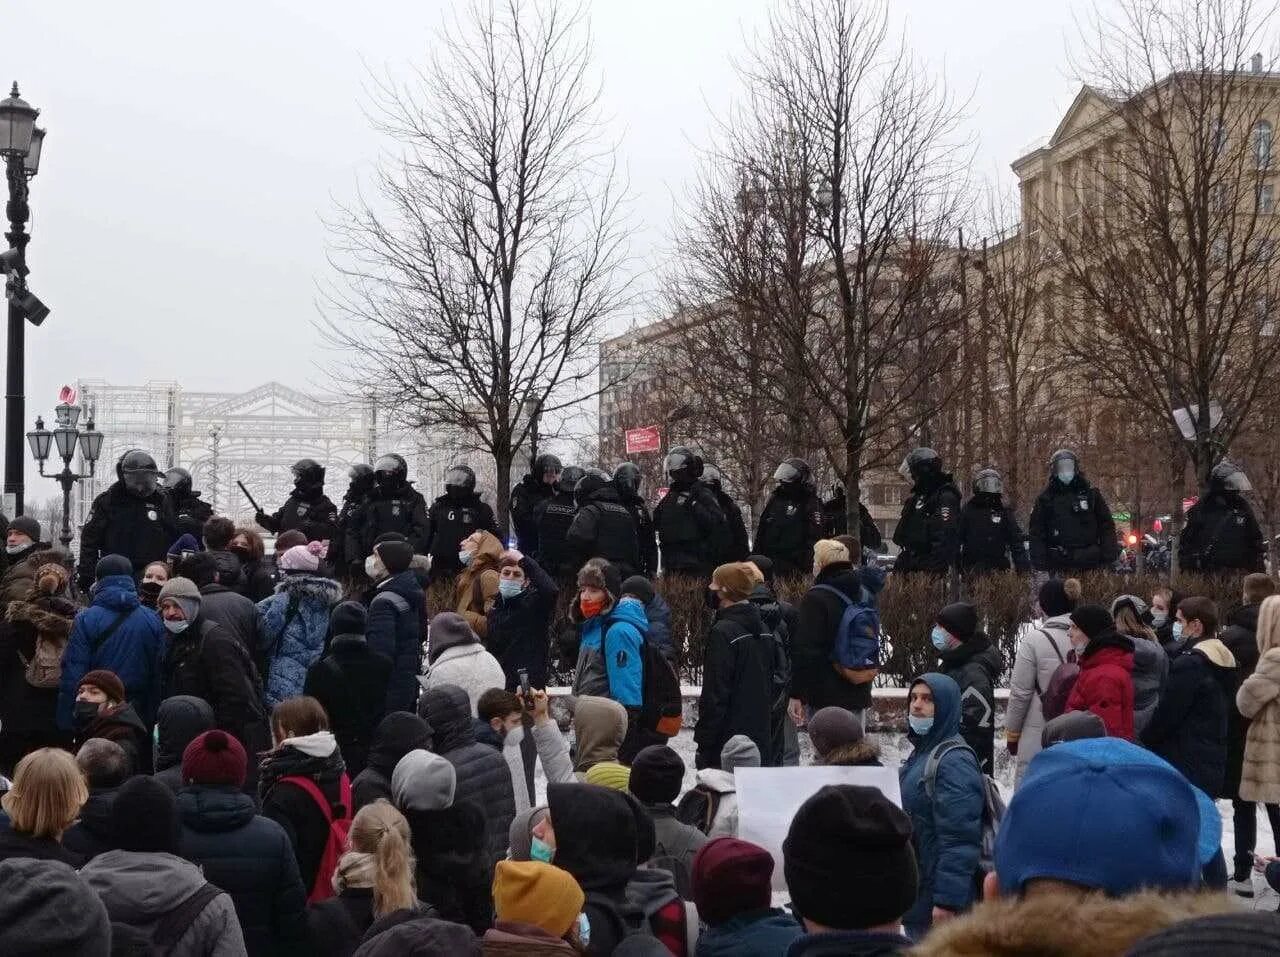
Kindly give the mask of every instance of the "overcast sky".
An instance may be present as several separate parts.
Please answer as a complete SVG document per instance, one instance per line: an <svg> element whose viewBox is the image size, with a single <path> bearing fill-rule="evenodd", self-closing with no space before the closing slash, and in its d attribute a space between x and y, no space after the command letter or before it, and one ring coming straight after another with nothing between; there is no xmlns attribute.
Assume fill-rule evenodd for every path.
<svg viewBox="0 0 1280 957"><path fill-rule="evenodd" d="M306 389L325 385L315 363L326 358L314 331L317 285L327 280L325 216L352 193L383 147L363 113L368 73L424 60L447 0L378 0L363 4L325 0L232 0L211 6L144 0L10 0L5 5L4 85L15 79L49 131L40 175L32 182L31 286L54 311L42 328L28 330L28 418L53 406L58 385L82 375L122 384L169 378L195 389L246 389L273 378ZM695 146L706 141L710 111L721 110L735 92L731 60L763 20L768 0L595 0L589 4L605 111L612 117L634 194L634 254L642 267L659 261L673 211L695 167ZM1027 143L1050 133L1077 90L1066 61L1081 3L998 0L892 0L919 56L970 100L968 127L976 148L975 173L1011 182L1008 165Z"/></svg>

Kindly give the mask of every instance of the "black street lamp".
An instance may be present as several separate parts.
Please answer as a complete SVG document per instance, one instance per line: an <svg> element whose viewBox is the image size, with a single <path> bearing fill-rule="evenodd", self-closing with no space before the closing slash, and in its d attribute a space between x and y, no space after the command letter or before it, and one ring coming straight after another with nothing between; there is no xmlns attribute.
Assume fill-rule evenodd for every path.
<svg viewBox="0 0 1280 957"><path fill-rule="evenodd" d="M0 156L4 159L8 189L7 213L9 249L0 256L0 270L6 274L5 289L8 307L4 492L13 496L14 515L23 513L24 461L22 446L22 423L25 417L25 321L39 326L49 314L49 309L27 288L25 250L30 237L24 228L29 218L28 181L38 173L45 131L34 126L39 111L21 99L16 81L10 96L0 102Z"/></svg>
<svg viewBox="0 0 1280 957"><path fill-rule="evenodd" d="M76 483L93 476L104 438L103 434L95 429L91 410L84 431L77 428L82 407L63 401L55 409L55 430L46 430L42 417L37 417L35 430L26 434L31 451L39 465L39 474L43 477L54 477L63 489L62 531L59 538L64 548L69 550L73 535L70 517L71 492ZM46 476L44 465L54 446L65 465L58 475ZM87 475L73 472L69 465L78 447L89 469Z"/></svg>

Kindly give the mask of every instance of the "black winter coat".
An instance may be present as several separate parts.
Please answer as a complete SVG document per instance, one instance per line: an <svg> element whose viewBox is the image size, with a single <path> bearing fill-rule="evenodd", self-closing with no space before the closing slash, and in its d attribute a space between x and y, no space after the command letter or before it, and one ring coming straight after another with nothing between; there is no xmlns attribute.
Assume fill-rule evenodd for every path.
<svg viewBox="0 0 1280 957"><path fill-rule="evenodd" d="M432 582L456 577L463 570L458 555L462 541L476 531L485 530L502 539L492 508L475 493L458 495L445 494L435 499L431 505L428 514L429 527L427 547L431 560L431 578Z"/></svg>
<svg viewBox="0 0 1280 957"><path fill-rule="evenodd" d="M799 603L799 625L793 640L792 651L793 670L791 695L815 710L829 705L857 711L871 704L871 683L856 685L845 680L833 667L833 652L836 633L846 608L836 596L822 590L810 588ZM839 590L856 602L861 599L861 586L858 574L850 563L837 562L822 568L814 584L826 584Z"/></svg>
<svg viewBox="0 0 1280 957"><path fill-rule="evenodd" d="M436 911L441 919L469 926L480 935L493 924L493 908L491 890L493 867L485 841L485 816L480 807L472 802L455 800L453 806L444 810L404 812L411 829L412 845L417 864L416 883L418 898Z"/></svg>
<svg viewBox="0 0 1280 957"><path fill-rule="evenodd" d="M66 598L46 596L11 601L0 609L3 619L0 623L0 773L12 774L14 766L26 753L44 746L65 747L70 743L70 736L57 727L58 686L47 689L34 687L26 681L24 657L28 662L34 654L38 633L65 642L69 636L77 607Z"/></svg>
<svg viewBox="0 0 1280 957"><path fill-rule="evenodd" d="M82 857L51 838L39 838L7 828L0 832L0 861L16 858L26 858L61 861L78 870L84 863Z"/></svg>
<svg viewBox="0 0 1280 957"><path fill-rule="evenodd" d="M659 540L663 572L705 577L709 577L714 568L713 545L725 518L710 488L698 481L673 483L654 511L653 518Z"/></svg>
<svg viewBox="0 0 1280 957"><path fill-rule="evenodd" d="M730 737L740 734L748 736L759 748L762 766L774 765L771 722L774 699L772 687L773 665L773 638L765 627L758 608L750 602L742 602L719 609L706 641L698 722L694 733L698 768L719 767L721 750Z"/></svg>
<svg viewBox="0 0 1280 957"><path fill-rule="evenodd" d="M215 727L215 717L212 709L205 700L185 694L164 699L158 708L154 754L155 778L168 787L176 794L182 787L181 770L182 755L187 745L200 734Z"/></svg>
<svg viewBox="0 0 1280 957"><path fill-rule="evenodd" d="M1059 572L1104 569L1113 564L1119 555L1119 544L1110 508L1101 493L1087 482L1082 475L1078 475L1066 485L1054 478L1039 496L1033 509L1028 528L1032 564L1037 570Z"/></svg>
<svg viewBox="0 0 1280 957"><path fill-rule="evenodd" d="M770 496L761 514L754 545L755 551L771 559L775 578L806 574L812 571L814 563L813 545L823 536L824 522L821 504L817 497L807 486L797 487L784 485L776 489Z"/></svg>
<svg viewBox="0 0 1280 957"><path fill-rule="evenodd" d="M100 738L112 741L122 748L130 762L130 774L150 775L152 771L151 733L132 706L127 703L106 714L101 714L82 730L78 730L73 737L73 746L77 751L84 742L92 738Z"/></svg>
<svg viewBox="0 0 1280 957"><path fill-rule="evenodd" d="M85 862L102 853L116 849L117 845L111 825L111 812L116 788L91 788L86 803L81 807L77 821L64 832L61 843L65 849L80 856Z"/></svg>
<svg viewBox="0 0 1280 957"><path fill-rule="evenodd" d="M358 810L380 798L391 800L390 780L396 765L402 757L410 751L419 749L430 750L432 745L430 727L418 715L402 712L390 712L382 719L374 733L367 757L367 767L352 780L352 794L354 809Z"/></svg>
<svg viewBox="0 0 1280 957"><path fill-rule="evenodd" d="M162 668L162 700L177 695L191 695L205 700L214 711L216 727L235 735L251 756L268 747L269 736L262 704L262 687L255 668L246 649L224 629L200 616L183 633L170 637Z"/></svg>
<svg viewBox="0 0 1280 957"><path fill-rule="evenodd" d="M487 847L490 867L505 855L508 845L510 824L515 815L514 793L511 773L503 756L487 746L476 741L470 699L462 688L452 685L442 685L425 691L419 703L419 712L432 728L433 740L432 750L450 762L456 771L455 803L471 802L483 811L486 821Z"/></svg>
<svg viewBox="0 0 1280 957"><path fill-rule="evenodd" d="M332 540L336 529L337 508L323 492L323 485L295 483L295 488L282 507L270 515L260 512L256 516L257 521L262 527L275 534L294 529L300 530L311 541Z"/></svg>
<svg viewBox="0 0 1280 957"><path fill-rule="evenodd" d="M199 492L191 492L180 498L175 496L171 498L176 520L178 535L191 534L197 541L201 541L204 523L213 515L213 509L210 504L202 500Z"/></svg>
<svg viewBox="0 0 1280 957"><path fill-rule="evenodd" d="M836 493L822 505L825 525L824 536L830 538L847 533L848 529L847 504L847 496L842 488L837 488ZM860 542L863 547L878 551L883 547L883 537L866 507L860 501L859 508Z"/></svg>
<svg viewBox="0 0 1280 957"><path fill-rule="evenodd" d="M1262 532L1252 509L1246 500L1238 493L1222 491L1210 491L1188 511L1186 525L1179 542L1179 559L1184 569L1210 574L1234 572L1240 574L1264 571L1265 544Z"/></svg>
<svg viewBox="0 0 1280 957"><path fill-rule="evenodd" d="M366 639L369 649L386 657L393 663L386 690L385 711L413 711L420 687L418 680L422 662L422 611L425 600L423 590L413 570L405 570L380 583L369 602L366 630ZM408 607L399 607L393 596L398 596Z"/></svg>
<svg viewBox="0 0 1280 957"><path fill-rule="evenodd" d="M745 561L750 552L750 543L741 508L737 504L726 492L712 488L725 520L718 529L714 560L717 565L733 562Z"/></svg>
<svg viewBox="0 0 1280 957"><path fill-rule="evenodd" d="M485 647L501 663L506 679L506 689L514 692L519 686L518 671L527 670L531 687L545 689L547 682L549 647L549 629L558 594L557 584L539 565L526 555L521 562L528 583L518 596L509 599L499 595L489 613Z"/></svg>
<svg viewBox="0 0 1280 957"><path fill-rule="evenodd" d="M905 502L893 538L901 550L894 567L895 572L926 572L943 575L956 562L959 544L959 517L962 496L949 473L939 473L918 482Z"/></svg>
<svg viewBox="0 0 1280 957"><path fill-rule="evenodd" d="M292 846L284 830L273 820L257 815L252 797L234 789L187 786L178 794L178 807L182 825L181 856L200 867L208 881L230 894L244 936L247 953L253 957L311 953L306 920L306 898Z"/></svg>
<svg viewBox="0 0 1280 957"><path fill-rule="evenodd" d="M348 564L362 563L373 550L373 546L378 537L387 533L398 533L405 536L418 554L424 554L429 536L429 525L425 498L408 482L403 482L397 487L376 486L368 495L360 507L354 510L348 521L344 550Z"/></svg>
<svg viewBox="0 0 1280 957"><path fill-rule="evenodd" d="M591 494L587 500L581 504L567 533L567 544L574 556L574 563L581 567L588 559L600 557L619 567L623 579L637 573L640 566L639 544L636 527L631 514L621 502L618 492L612 485L606 485Z"/></svg>
<svg viewBox="0 0 1280 957"><path fill-rule="evenodd" d="M1194 646L1172 659L1166 685L1155 712L1141 736L1141 742L1180 771L1191 783L1214 798L1238 796L1225 793L1228 734L1228 711L1234 708L1235 669L1220 668Z"/></svg>
<svg viewBox="0 0 1280 957"><path fill-rule="evenodd" d="M347 888L334 897L310 906L307 914L312 946L312 954L316 957L351 957L360 947L363 939L375 923L372 887ZM419 905L415 917L436 917L435 911L425 905Z"/></svg>
<svg viewBox="0 0 1280 957"><path fill-rule="evenodd" d="M161 489L144 498L130 493L121 481L117 481L94 499L88 520L82 530L78 578L81 588L87 591L94 581L94 570L99 559L108 554L119 554L131 559L136 579L149 562L165 560L168 548L178 538L177 521L170 499Z"/></svg>
<svg viewBox="0 0 1280 957"><path fill-rule="evenodd" d="M1254 673L1260 656L1256 635L1260 604L1246 604L1235 610L1227 619L1227 627L1222 631L1221 640L1233 654L1237 663L1235 679L1238 683ZM1251 722L1240 714L1233 693L1228 702L1228 735L1227 762L1224 787L1225 797L1238 798L1243 763L1245 739Z"/></svg>
<svg viewBox="0 0 1280 957"><path fill-rule="evenodd" d="M513 490L509 502L509 513L512 526L517 542L517 546L522 553L534 556L539 555L539 543L537 519L540 506L555 494L554 487L545 483L542 479L531 474L526 474Z"/></svg>
<svg viewBox="0 0 1280 957"><path fill-rule="evenodd" d="M311 778L332 806L340 806L341 780L344 768L340 753L336 748L327 758L308 755L290 745L274 750L264 758L260 774L261 814L280 825L294 851L298 871L305 898L312 891L327 842L330 829L323 812L312 797L300 787L288 782L280 783L280 779L288 776L299 775Z"/></svg>
<svg viewBox="0 0 1280 957"><path fill-rule="evenodd" d="M250 655L260 673L264 665L258 634L258 611L253 601L219 582L201 588L201 616L219 626L228 634L237 639Z"/></svg>
<svg viewBox="0 0 1280 957"><path fill-rule="evenodd" d="M1005 505L1001 494L977 493L961 509L959 535L959 566L962 571L979 573L1008 570L1011 566L1019 571L1030 571L1030 563L1026 547L1026 538L1012 509Z"/></svg>
<svg viewBox="0 0 1280 957"><path fill-rule="evenodd" d="M387 687L392 668L391 659L372 650L363 635L337 635L332 640L327 654L308 669L303 693L320 701L329 717L330 728L338 742L349 776L355 777L366 768L368 750L375 731L386 712Z"/></svg>
<svg viewBox="0 0 1280 957"><path fill-rule="evenodd" d="M961 693L960 734L977 755L983 772L988 775L993 774L995 710L995 691L1004 665L999 652L980 631L969 641L939 655L939 671L956 681Z"/></svg>
<svg viewBox="0 0 1280 957"><path fill-rule="evenodd" d="M640 558L639 574L651 579L658 575L658 554L657 537L653 517L643 497L620 491L620 497L623 504L628 510L635 526Z"/></svg>
<svg viewBox="0 0 1280 957"><path fill-rule="evenodd" d="M540 565L559 582L571 581L579 568L574 563L574 552L568 544L567 535L577 513L577 509L572 493L559 492L539 503L535 514L538 548L535 556Z"/></svg>

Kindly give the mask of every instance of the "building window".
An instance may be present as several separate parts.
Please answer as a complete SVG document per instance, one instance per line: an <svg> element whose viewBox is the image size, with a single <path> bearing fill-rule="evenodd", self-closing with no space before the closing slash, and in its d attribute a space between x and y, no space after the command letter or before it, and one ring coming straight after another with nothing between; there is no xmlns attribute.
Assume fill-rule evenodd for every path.
<svg viewBox="0 0 1280 957"><path fill-rule="evenodd" d="M1257 189L1257 202L1256 204L1257 212L1261 214L1270 214L1273 212L1274 200L1274 189L1272 185L1260 185Z"/></svg>
<svg viewBox="0 0 1280 957"><path fill-rule="evenodd" d="M1253 145L1256 162L1259 169L1268 168L1271 160L1273 129L1270 123L1264 120L1259 120L1253 128Z"/></svg>

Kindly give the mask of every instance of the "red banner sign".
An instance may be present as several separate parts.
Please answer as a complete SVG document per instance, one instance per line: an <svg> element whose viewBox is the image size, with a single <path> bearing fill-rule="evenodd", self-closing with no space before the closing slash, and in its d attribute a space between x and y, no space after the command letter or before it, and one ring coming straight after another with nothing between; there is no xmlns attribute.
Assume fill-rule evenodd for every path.
<svg viewBox="0 0 1280 957"><path fill-rule="evenodd" d="M658 426L645 427L625 430L625 446L627 455L645 452L655 452L661 450L661 432Z"/></svg>

